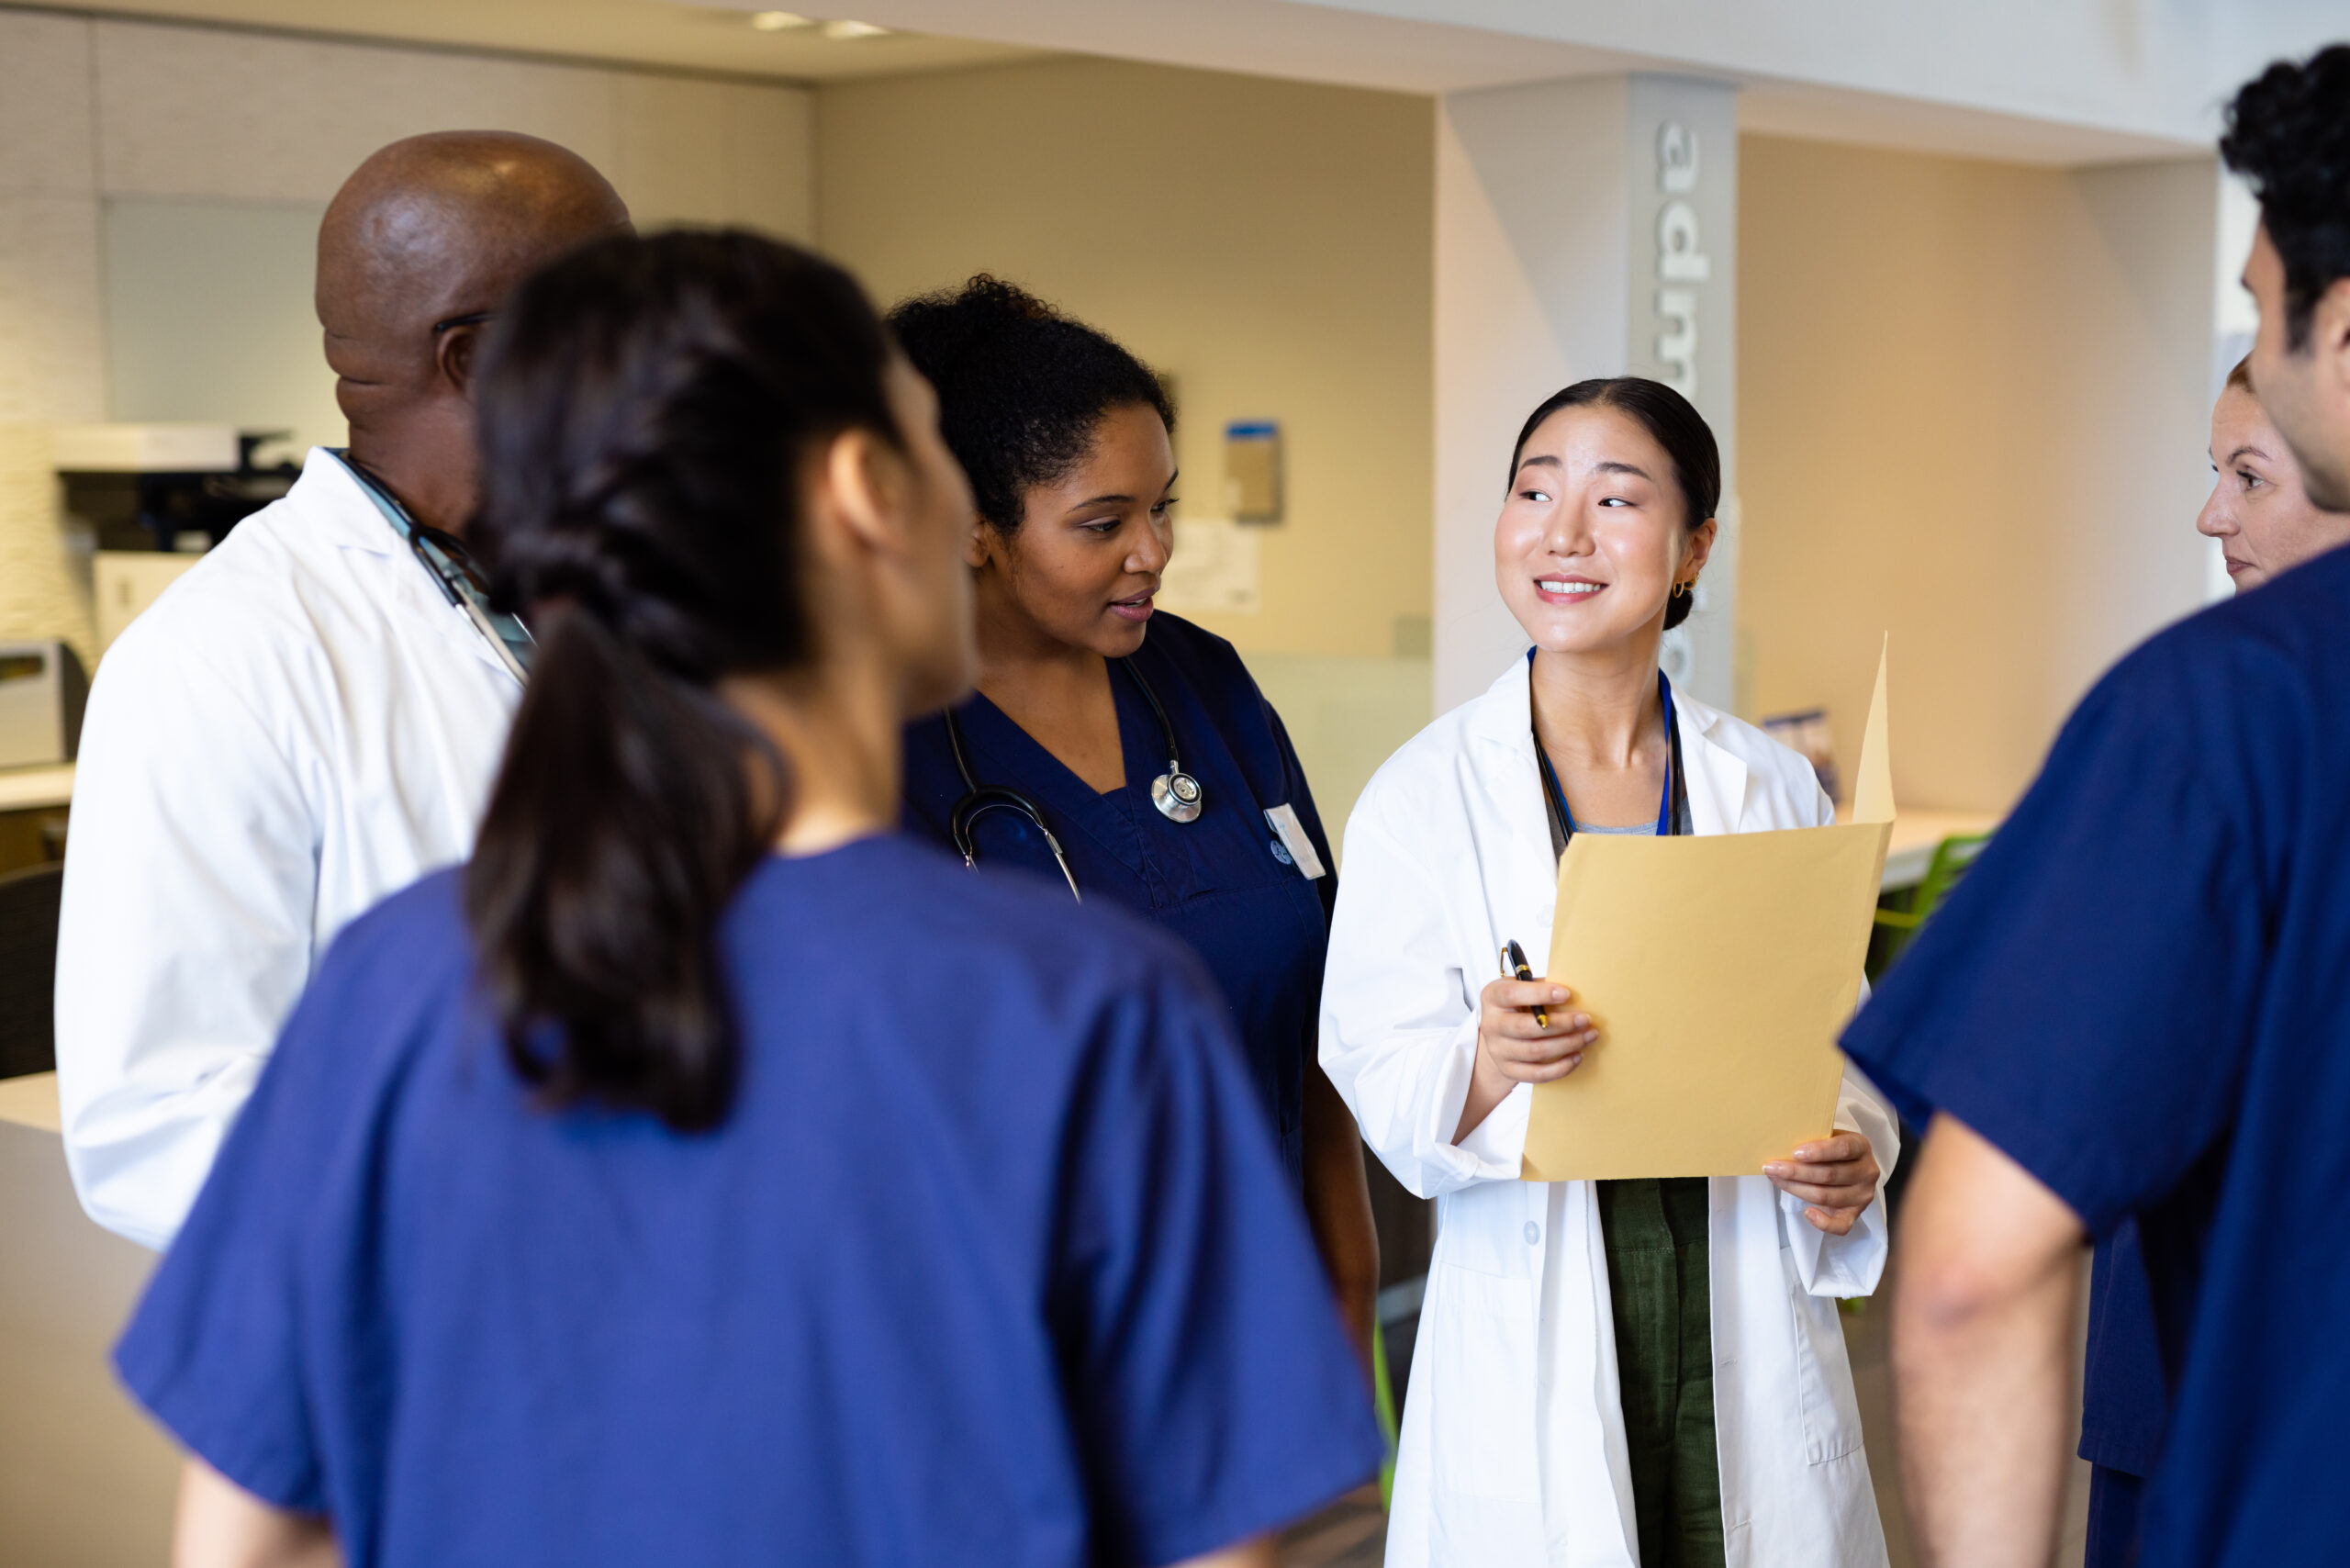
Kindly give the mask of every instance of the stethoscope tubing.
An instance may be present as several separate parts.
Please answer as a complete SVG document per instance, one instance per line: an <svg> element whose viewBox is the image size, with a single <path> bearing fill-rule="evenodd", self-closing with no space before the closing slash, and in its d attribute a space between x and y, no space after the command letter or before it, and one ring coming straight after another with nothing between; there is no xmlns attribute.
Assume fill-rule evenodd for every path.
<svg viewBox="0 0 2350 1568"><path fill-rule="evenodd" d="M527 670L471 595L464 592L457 578L466 573L470 554L457 538L418 522L397 498L381 486L341 449L328 449L375 504L379 512L407 542L412 553L453 608L464 614L487 644L498 661L520 685L528 686ZM512 618L535 656L536 640L526 622L518 614Z"/></svg>
<svg viewBox="0 0 2350 1568"><path fill-rule="evenodd" d="M528 672L472 597L460 588L453 576L464 568L436 561L425 547L429 536L436 532L412 521L408 540L412 552L432 577L451 604L464 614L508 672L521 685L528 685ZM437 535L429 541L445 555L454 542ZM515 622L535 651L535 636L518 615Z"/></svg>
<svg viewBox="0 0 2350 1568"><path fill-rule="evenodd" d="M944 715L952 756L965 792L949 812L949 836L968 868L978 869L978 853L972 825L990 811L1009 811L1030 821L1042 836L1074 898L1082 903L1083 896L1064 849L1045 821L1043 810L1032 798L1007 785L981 785L969 763L960 726L952 707ZM1177 736L1168 712L1143 673L1126 657L1114 661L1125 669L1153 713L1168 761L1168 772L1152 782L1153 801L1162 815L1181 824L1197 819L1203 803L1203 793L1197 780L1181 769Z"/></svg>

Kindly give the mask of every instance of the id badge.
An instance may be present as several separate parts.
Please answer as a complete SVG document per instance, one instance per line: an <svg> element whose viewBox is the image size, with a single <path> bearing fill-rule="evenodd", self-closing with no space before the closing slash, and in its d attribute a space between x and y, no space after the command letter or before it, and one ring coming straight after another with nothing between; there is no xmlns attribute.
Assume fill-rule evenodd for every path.
<svg viewBox="0 0 2350 1568"><path fill-rule="evenodd" d="M1306 879L1317 879L1326 875L1326 870L1292 805L1284 803L1266 811L1264 814L1289 862L1292 864Z"/></svg>

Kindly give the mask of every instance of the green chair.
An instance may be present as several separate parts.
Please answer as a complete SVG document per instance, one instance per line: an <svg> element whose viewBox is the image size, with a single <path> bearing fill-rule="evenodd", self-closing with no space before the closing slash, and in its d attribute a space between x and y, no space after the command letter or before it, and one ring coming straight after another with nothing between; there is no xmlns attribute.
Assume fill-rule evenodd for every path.
<svg viewBox="0 0 2350 1568"><path fill-rule="evenodd" d="M1908 908L1877 908L1874 916L1875 924L1887 932L1872 980L1894 962L1989 841L1989 834L1958 834L1946 837L1937 846L1923 879L1908 894Z"/></svg>

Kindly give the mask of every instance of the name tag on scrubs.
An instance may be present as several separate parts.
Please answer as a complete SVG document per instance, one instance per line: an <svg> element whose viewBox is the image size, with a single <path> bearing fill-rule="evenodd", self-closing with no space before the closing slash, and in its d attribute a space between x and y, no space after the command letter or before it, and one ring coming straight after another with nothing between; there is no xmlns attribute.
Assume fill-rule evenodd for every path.
<svg viewBox="0 0 2350 1568"><path fill-rule="evenodd" d="M1266 811L1264 814L1290 860L1306 879L1316 879L1326 875L1326 871L1292 807L1286 803Z"/></svg>

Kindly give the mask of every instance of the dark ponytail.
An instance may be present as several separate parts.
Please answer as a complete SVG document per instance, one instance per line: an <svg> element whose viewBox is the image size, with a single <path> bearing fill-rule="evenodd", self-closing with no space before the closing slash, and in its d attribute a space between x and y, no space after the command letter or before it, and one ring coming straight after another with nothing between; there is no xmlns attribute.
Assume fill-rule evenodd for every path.
<svg viewBox="0 0 2350 1568"><path fill-rule="evenodd" d="M802 467L822 441L854 427L899 440L884 381L892 349L871 306L847 274L810 253L743 233L679 233L603 240L545 270L519 290L492 337L478 386L484 499L473 532L501 605L529 611L542 641L465 879L465 903L486 986L515 1070L557 1105L586 1100L650 1110L678 1130L708 1128L724 1117L738 1071L739 1040L715 933L725 905L776 837L790 804L782 757L714 689L724 676L804 666L814 652L800 554Z"/></svg>
<svg viewBox="0 0 2350 1568"><path fill-rule="evenodd" d="M1721 471L1718 442L1705 419L1681 393L1666 384L1643 377L1621 376L1582 380L1550 396L1527 418L1514 449L1504 493L1516 484L1517 465L1529 440L1545 420L1563 408L1597 407L1617 409L1639 422L1670 456L1685 509L1684 527L1693 532L1718 512L1721 487ZM1695 594L1675 594L1668 599L1663 625L1668 631L1684 622L1695 605Z"/></svg>

